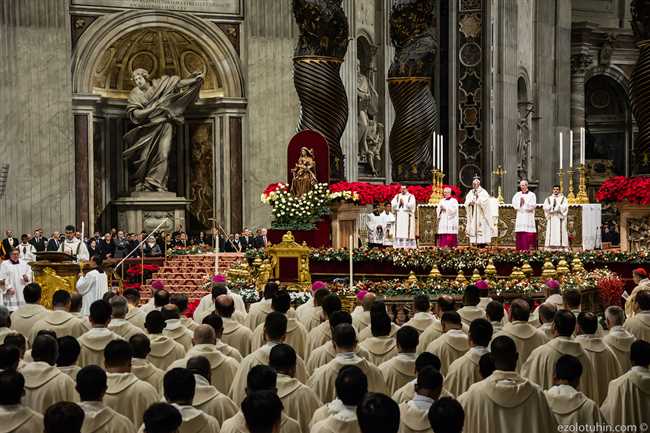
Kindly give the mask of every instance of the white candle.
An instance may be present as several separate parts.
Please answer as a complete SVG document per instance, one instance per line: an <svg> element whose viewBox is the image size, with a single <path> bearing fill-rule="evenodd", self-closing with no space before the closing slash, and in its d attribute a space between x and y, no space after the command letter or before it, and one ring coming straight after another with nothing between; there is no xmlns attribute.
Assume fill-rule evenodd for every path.
<svg viewBox="0 0 650 433"><path fill-rule="evenodd" d="M434 171L437 167L436 165L437 163L437 134L438 133L434 132L432 144L432 163Z"/></svg>
<svg viewBox="0 0 650 433"><path fill-rule="evenodd" d="M215 261L214 265L215 271L214 271L217 276L219 272L219 238L218 233L216 239L215 245L216 243L215 257Z"/></svg>
<svg viewBox="0 0 650 433"><path fill-rule="evenodd" d="M445 148L445 137L442 136L442 133L440 136L440 172L444 171L443 166L444 168L444 164Z"/></svg>
<svg viewBox="0 0 650 433"><path fill-rule="evenodd" d="M349 285L350 289L353 289L353 235L350 235L349 238Z"/></svg>
<svg viewBox="0 0 650 433"><path fill-rule="evenodd" d="M559 169L562 170L563 168L563 134L564 133L560 132L559 141Z"/></svg>
<svg viewBox="0 0 650 433"><path fill-rule="evenodd" d="M585 163L585 128L581 126L580 133L580 162L583 166Z"/></svg>
<svg viewBox="0 0 650 433"><path fill-rule="evenodd" d="M85 224L82 220L81 229L81 239L80 239L83 243L84 239L85 225Z"/></svg>
<svg viewBox="0 0 650 433"><path fill-rule="evenodd" d="M570 130L569 140L570 142L569 163L569 167L572 168L573 166L573 132L574 131Z"/></svg>

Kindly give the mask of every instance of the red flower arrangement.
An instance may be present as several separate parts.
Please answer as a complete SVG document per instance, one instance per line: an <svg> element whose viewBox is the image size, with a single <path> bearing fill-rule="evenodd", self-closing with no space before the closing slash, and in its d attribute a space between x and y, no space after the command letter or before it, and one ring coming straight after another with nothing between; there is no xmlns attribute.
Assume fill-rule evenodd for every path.
<svg viewBox="0 0 650 433"><path fill-rule="evenodd" d="M602 184L596 195L596 200L600 202L627 202L633 204L646 205L650 205L650 177L632 177L616 176L608 179Z"/></svg>
<svg viewBox="0 0 650 433"><path fill-rule="evenodd" d="M127 273L133 276L136 275L141 275L143 271L148 272L157 272L160 268L160 267L156 265L146 264L142 265L138 264L136 265L132 265L132 266L128 268Z"/></svg>
<svg viewBox="0 0 650 433"><path fill-rule="evenodd" d="M601 301L604 307L615 305L621 306L622 302L622 294L624 290L625 282L618 277L614 275L601 278L597 281L597 286Z"/></svg>

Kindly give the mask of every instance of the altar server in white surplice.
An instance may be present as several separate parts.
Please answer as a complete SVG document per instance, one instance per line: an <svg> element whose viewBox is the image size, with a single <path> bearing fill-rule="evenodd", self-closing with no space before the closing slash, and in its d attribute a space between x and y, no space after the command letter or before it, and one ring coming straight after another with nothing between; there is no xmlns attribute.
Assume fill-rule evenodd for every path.
<svg viewBox="0 0 650 433"><path fill-rule="evenodd" d="M480 178L474 178L472 185L472 189L467 193L465 203L467 219L466 231L471 244L485 245L490 243L495 231L493 225L494 225L491 207L491 202L489 193L481 187Z"/></svg>
<svg viewBox="0 0 650 433"><path fill-rule="evenodd" d="M75 237L75 227L71 225L67 225L65 229L65 240L60 246L58 251L68 254L72 256L77 260L89 261L89 257L90 259L88 250L84 242Z"/></svg>
<svg viewBox="0 0 650 433"><path fill-rule="evenodd" d="M416 233L415 220L415 213L417 204L415 196L407 191L407 186L401 186L401 191L393 199L391 203L393 211L395 214L395 239L394 248L416 248L415 233Z"/></svg>
<svg viewBox="0 0 650 433"><path fill-rule="evenodd" d="M383 234L384 232L383 245L385 247L393 247L395 240L395 216L392 210L391 203L387 202L384 207L384 212L380 215L382 216Z"/></svg>
<svg viewBox="0 0 650 433"><path fill-rule="evenodd" d="M103 295L109 291L108 286L108 279L102 267L103 263L101 256L96 256L94 260L96 268L85 274L80 273L76 285L77 292L83 297L82 308L81 312L83 316L88 316L90 312L90 307L92 303L103 298Z"/></svg>
<svg viewBox="0 0 650 433"><path fill-rule="evenodd" d="M515 194L512 200L512 204L516 212L515 232L516 238L516 249L522 251L529 251L537 248L537 241L535 217L535 211L537 202L535 194L528 189L528 182L525 180L520 180L520 191Z"/></svg>
<svg viewBox="0 0 650 433"><path fill-rule="evenodd" d="M0 292L2 296L0 300L2 305L11 311L15 311L19 307L25 304L23 293L24 287L31 282L33 278L31 268L26 261L20 259L18 249L13 249L10 254L9 259L3 262L0 266L0 281L4 281L4 287L0 288Z"/></svg>
<svg viewBox="0 0 650 433"><path fill-rule="evenodd" d="M546 222L545 249L564 249L569 247L568 233L567 226L568 212L569 208L567 199L560 191L559 185L555 185L551 196L547 197L543 205Z"/></svg>
<svg viewBox="0 0 650 433"><path fill-rule="evenodd" d="M447 187L443 191L443 197L438 204L437 209L438 226L437 231L437 241L438 247L455 248L458 244L458 228L459 224L458 209L458 201L452 197L452 192L451 188Z"/></svg>

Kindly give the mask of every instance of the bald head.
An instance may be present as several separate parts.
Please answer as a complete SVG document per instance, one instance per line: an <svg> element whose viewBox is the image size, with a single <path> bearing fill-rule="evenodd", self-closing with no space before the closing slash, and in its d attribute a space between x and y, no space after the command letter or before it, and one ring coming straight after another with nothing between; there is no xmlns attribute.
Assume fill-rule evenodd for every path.
<svg viewBox="0 0 650 433"><path fill-rule="evenodd" d="M215 309L221 317L230 318L234 312L235 308L234 303L232 296L223 294L215 298Z"/></svg>
<svg viewBox="0 0 650 433"><path fill-rule="evenodd" d="M376 295L373 293L367 293L364 297L362 301L362 306L364 311L370 311L370 310L376 299Z"/></svg>
<svg viewBox="0 0 650 433"><path fill-rule="evenodd" d="M193 341L194 345L203 344L216 344L216 335L214 329L209 325L200 325L194 330Z"/></svg>

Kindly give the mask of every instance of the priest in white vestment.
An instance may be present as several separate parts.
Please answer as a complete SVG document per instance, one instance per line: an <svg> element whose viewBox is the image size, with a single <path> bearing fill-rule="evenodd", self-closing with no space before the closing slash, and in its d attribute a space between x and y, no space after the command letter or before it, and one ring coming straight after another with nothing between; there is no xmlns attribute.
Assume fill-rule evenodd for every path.
<svg viewBox="0 0 650 433"><path fill-rule="evenodd" d="M637 338L622 327L625 321L625 314L623 309L618 306L610 306L605 311L605 317L609 331L603 338L603 341L615 355L621 367L623 373L628 371L631 367L630 354L630 349L632 344Z"/></svg>
<svg viewBox="0 0 650 433"><path fill-rule="evenodd" d="M543 207L545 215L546 223L545 249L565 249L569 247L568 231L567 227L568 213L569 208L567 199L560 191L559 185L553 186L553 194L544 201Z"/></svg>
<svg viewBox="0 0 650 433"><path fill-rule="evenodd" d="M90 259L88 250L84 242L79 239L75 237L75 227L70 225L65 227L65 237L64 242L59 246L59 251L67 254L71 256L77 260L87 261Z"/></svg>
<svg viewBox="0 0 650 433"><path fill-rule="evenodd" d="M28 263L36 260L36 249L33 245L29 243L27 235L21 235L21 242L18 246L20 259L25 261Z"/></svg>
<svg viewBox="0 0 650 433"><path fill-rule="evenodd" d="M458 244L458 228L459 224L458 201L453 197L451 188L445 187L443 191L443 197L438 204L436 211L437 211L438 226L437 229L437 246L441 248L455 248Z"/></svg>
<svg viewBox="0 0 650 433"><path fill-rule="evenodd" d="M439 371L428 367L419 372L414 386L415 394L411 400L399 404L400 414L400 424L399 433L432 433L431 425L428 418L429 411L434 402L440 397L442 390L443 378Z"/></svg>
<svg viewBox="0 0 650 433"><path fill-rule="evenodd" d="M556 363L554 371L554 386L545 392L548 403L559 425L566 426L578 425L579 426L595 426L599 424L604 425L607 423L597 404L579 391L579 387L583 370L579 360L571 355L563 355Z"/></svg>
<svg viewBox="0 0 650 433"><path fill-rule="evenodd" d="M407 191L407 186L401 186L401 191L393 198L391 203L393 212L395 213L395 239L394 248L416 248L416 224L415 215L417 204L415 196Z"/></svg>
<svg viewBox="0 0 650 433"><path fill-rule="evenodd" d="M90 312L90 307L92 303L103 298L104 294L109 291L108 284L108 278L102 267L103 263L101 256L94 257L95 268L84 274L79 272L79 277L76 284L76 291L83 297L81 314L84 316L88 316Z"/></svg>
<svg viewBox="0 0 650 433"><path fill-rule="evenodd" d="M601 407L604 416L611 425L618 426L638 426L647 428L650 422L650 342L639 340L632 343L630 356L632 367L629 371L620 377L610 382L606 399Z"/></svg>
<svg viewBox="0 0 650 433"><path fill-rule="evenodd" d="M2 431L14 433L31 433L43 431L43 416L28 407L21 402L24 394L24 378L21 377L19 372L8 370L0 372L0 386L3 390L3 394L2 403L0 403L0 426L2 426Z"/></svg>
<svg viewBox="0 0 650 433"><path fill-rule="evenodd" d="M466 194L465 205L467 218L466 229L470 244L481 245L487 245L496 234L492 212L489 193L481 187L480 180L475 178L472 184L472 189Z"/></svg>
<svg viewBox="0 0 650 433"><path fill-rule="evenodd" d="M395 242L395 216L392 210L391 203L386 203L382 215L383 233L384 231L383 246L386 247L393 247Z"/></svg>
<svg viewBox="0 0 650 433"><path fill-rule="evenodd" d="M517 360L518 356L515 343L509 336L499 336L492 341L492 353L496 369L488 378L474 384L457 399L465 410L464 433L502 433L508 431L512 431L532 433L549 433L559 431L557 423L543 392L538 386L516 373Z"/></svg>
<svg viewBox="0 0 650 433"><path fill-rule="evenodd" d="M383 208L382 210L379 205L375 205L373 211L366 216L366 226L367 232L368 248L378 248L383 246L384 230L384 218L382 215Z"/></svg>
<svg viewBox="0 0 650 433"><path fill-rule="evenodd" d="M637 293L635 301L635 310L636 314L632 317L628 317L624 324L624 328L638 339L648 341L650 341L650 289Z"/></svg>
<svg viewBox="0 0 650 433"><path fill-rule="evenodd" d="M6 307L11 311L14 311L25 304L23 293L25 286L34 280L31 267L23 260L19 259L19 253L17 249L13 249L10 253L9 260L4 260L0 266L0 281L4 283L3 287L0 287L0 292L1 296L0 303Z"/></svg>
<svg viewBox="0 0 650 433"><path fill-rule="evenodd" d="M520 180L520 191L515 194L512 200L512 204L516 212L515 230L516 242L516 248L520 251L529 251L537 248L537 234L535 219L535 211L537 203L536 195L528 189L528 182L525 180Z"/></svg>

